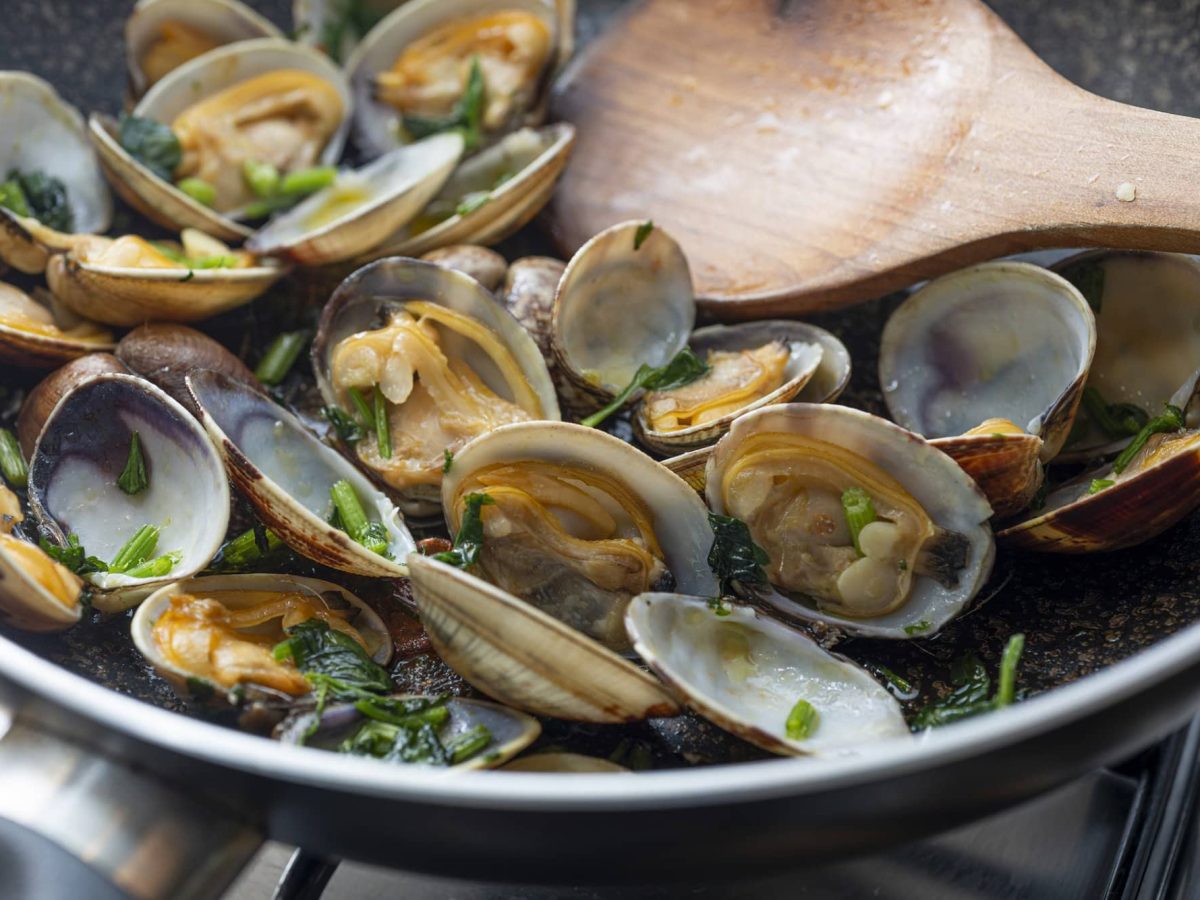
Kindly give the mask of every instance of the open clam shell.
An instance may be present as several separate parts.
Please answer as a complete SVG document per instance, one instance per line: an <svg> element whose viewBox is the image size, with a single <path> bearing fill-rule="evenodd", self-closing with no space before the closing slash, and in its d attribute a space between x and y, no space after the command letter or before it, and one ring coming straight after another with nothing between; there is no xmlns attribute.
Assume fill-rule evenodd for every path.
<svg viewBox="0 0 1200 900"><path fill-rule="evenodd" d="M898 701L863 669L822 649L807 636L744 606L724 604L714 610L707 599L667 593L644 593L633 600L626 614L627 625L640 657L695 710L724 729L770 752L791 755L850 755L879 740L910 735ZM808 702L816 713L816 726L788 736L787 721L799 699Z"/></svg>
<svg viewBox="0 0 1200 900"><path fill-rule="evenodd" d="M51 368L91 353L109 351L115 346L112 335L99 327L82 321L72 313L53 302L42 304L16 287L0 282L0 362L29 368ZM35 289L35 293L45 295L46 291ZM37 318L31 320L29 312Z"/></svg>
<svg viewBox="0 0 1200 900"><path fill-rule="evenodd" d="M286 268L270 260L245 268L193 269L182 263L176 268L146 268L105 265L89 262L88 246L79 246L70 252L53 256L46 267L47 280L51 290L64 305L80 316L110 325L135 326L151 321L178 322L200 321L246 304L259 296L287 272Z"/></svg>
<svg viewBox="0 0 1200 900"><path fill-rule="evenodd" d="M175 68L202 53L220 46L254 38L283 38L283 34L274 24L238 0L139 0L125 24L126 57L130 92L135 99L143 95L147 89Z"/></svg>
<svg viewBox="0 0 1200 900"><path fill-rule="evenodd" d="M396 108L376 97L375 86L376 76L390 69L405 49L419 39L441 27L460 19L492 13L517 11L535 16L545 23L551 34L551 56L533 88L529 109L516 111L511 127L538 123L544 112L544 98L550 82L561 61L561 55L567 47L564 43L573 28L573 22L561 21L554 4L548 0L410 0L378 23L360 43L345 64L355 99L354 131L356 144L371 157L387 152L401 143L401 116Z"/></svg>
<svg viewBox="0 0 1200 900"><path fill-rule="evenodd" d="M558 401L545 363L533 339L490 293L468 275L409 258L384 259L358 270L341 283L324 308L311 349L313 368L322 397L328 405L340 405L331 377L332 355L340 342L357 333L379 327L387 309L411 300L425 300L470 317L495 334L509 351L538 400L543 418L560 419ZM476 343L448 330L441 336L441 345L446 356L466 362L488 389L505 400L517 402L512 388L492 359ZM439 514L441 499L436 485L429 489L421 485L397 493L397 500L406 515L423 517Z"/></svg>
<svg viewBox="0 0 1200 900"><path fill-rule="evenodd" d="M878 562L900 557L905 564L892 571L891 579L902 592L897 602L857 618L831 610L803 594L782 590L771 583L761 590L763 599L783 615L830 624L855 635L899 639L930 636L963 611L986 582L994 557L994 543L987 522L993 512L980 490L959 466L921 437L873 415L841 406L793 403L762 408L738 418L708 458L705 491L710 508L720 515L735 515L746 521L753 538L773 556L766 573L770 579L791 555L780 555L783 547L797 559L822 560L844 542L835 536L846 522L842 496L832 498L838 509L827 509L816 490L810 500L787 502L780 483L744 482L737 492L726 481L746 471L744 454L772 451L762 477L772 477L772 465L792 466L802 486L806 465L817 471L834 472L878 501L897 490L897 509L916 506L934 531L909 562L896 544ZM778 474L786 486L791 477L789 469ZM838 595L842 595L842 571L837 577Z"/></svg>
<svg viewBox="0 0 1200 900"><path fill-rule="evenodd" d="M292 209L277 216L248 240L246 248L259 255L282 256L302 264L319 265L342 261L375 247L414 218L444 184L463 153L463 137L450 131L392 150L356 172L339 174L334 184L310 196ZM328 221L330 213L347 195L352 198L350 208Z"/></svg>
<svg viewBox="0 0 1200 900"><path fill-rule="evenodd" d="M416 545L394 504L340 454L318 441L293 414L252 388L222 373L200 370L185 379L206 430L216 444L232 481L249 499L262 521L296 552L334 569L374 577L399 577L408 574L403 560ZM365 547L326 520L332 511L330 488L343 479L355 490L369 521L381 523L388 534L390 559Z"/></svg>
<svg viewBox="0 0 1200 900"><path fill-rule="evenodd" d="M194 693L197 681L224 695L229 689L213 681L205 672L191 671L165 651L154 632L159 619L170 607L172 598L183 593L204 598L218 591L219 601L228 609L245 609L265 603L267 594L299 593L343 617L362 637L372 658L377 663L386 664L392 656L392 640L384 622L370 607L355 594L335 584L321 580L296 576L252 573L238 575L208 576L175 581L159 588L140 605L131 622L131 635L134 644L145 659L183 696ZM277 618L246 630L261 641L266 634L281 642L284 637Z"/></svg>
<svg viewBox="0 0 1200 900"><path fill-rule="evenodd" d="M336 164L344 145L353 103L341 72L328 58L315 50L280 39L265 38L240 42L215 49L177 68L152 87L133 109L133 115L169 124L186 109L209 96L248 79L281 69L295 69L317 75L335 88L342 101L344 120L326 143L319 156L321 163ZM89 133L105 174L115 191L137 211L161 225L177 230L191 226L226 242L246 239L253 233L250 227L201 203L154 174L122 148L117 137L116 122L110 117L93 114L89 120Z"/></svg>
<svg viewBox="0 0 1200 900"><path fill-rule="evenodd" d="M910 296L890 317L882 333L879 372L885 401L895 422L928 438L956 437L990 418L1008 419L1043 440L1042 461L1048 461L1058 454L1070 431L1096 345L1095 318L1080 291L1059 275L1029 264L1005 261L980 264L934 280Z"/></svg>
<svg viewBox="0 0 1200 900"><path fill-rule="evenodd" d="M51 632L66 630L81 620L82 606L79 601L82 590L82 580L44 553L40 548L0 530L0 622L22 631Z"/></svg>
<svg viewBox="0 0 1200 900"><path fill-rule="evenodd" d="M575 127L565 123L557 123L537 129L525 128L507 135L495 144L460 164L420 215L381 246L361 256L362 261L392 255L417 256L434 249L460 243L491 245L509 236L533 218L547 203L559 178L565 169L575 138Z"/></svg>
<svg viewBox="0 0 1200 900"><path fill-rule="evenodd" d="M686 346L696 315L690 268L679 244L662 229L645 222L631 221L615 225L594 236L570 259L557 289L551 321L552 346L565 374L599 406L611 399L631 382L639 366L662 367Z"/></svg>
<svg viewBox="0 0 1200 900"><path fill-rule="evenodd" d="M512 595L461 570L430 558L414 555L409 560L414 596L425 628L437 653L457 672L478 689L501 702L534 714L570 720L612 724L678 714L680 708L672 696L654 677L603 646Z"/></svg>
<svg viewBox="0 0 1200 900"><path fill-rule="evenodd" d="M1200 361L1200 265L1195 257L1179 254L1124 251L1091 251L1062 260L1053 269L1078 287L1094 309L1098 341L1085 386L1098 392L1105 404L1134 404L1153 417L1190 377ZM1109 436L1094 422L1084 407L1069 440L1057 459L1066 462L1117 454L1131 438Z"/></svg>
<svg viewBox="0 0 1200 900"><path fill-rule="evenodd" d="M850 378L850 354L837 338L823 329L793 321L759 321L728 326L718 325L699 329L692 333L688 343L702 360L711 352L753 350L775 342L783 342L788 352L782 385L711 421L672 430L656 430L650 420L646 399L639 404L633 418L635 433L640 441L659 453L674 454L710 444L716 441L739 415L764 406L798 399L810 382L819 378L819 383L809 395L815 395L812 402L827 402L841 393Z"/></svg>
<svg viewBox="0 0 1200 900"><path fill-rule="evenodd" d="M109 227L112 215L112 201L79 112L64 101L46 81L24 72L0 72L0 176L14 169L24 172L39 171L63 181L72 215L72 230L81 233L100 233ZM22 272L33 274L43 271L51 252L69 238L43 226L34 219L18 217L6 209L0 209L0 259Z"/></svg>
<svg viewBox="0 0 1200 900"><path fill-rule="evenodd" d="M123 573L95 572L85 577L98 591L93 604L102 611L124 610L146 596L155 585L192 575L208 563L220 547L228 527L230 494L225 472L214 446L192 416L167 394L138 377L122 374L104 374L78 385L59 401L41 431L30 463L29 500L34 516L56 543L65 544L69 534L75 534L88 554L109 562L138 529L147 524L160 528L156 555L177 551L181 556L167 575L138 578ZM138 433L148 474L148 486L135 495L126 494L116 482L127 462L134 432Z"/></svg>
<svg viewBox="0 0 1200 900"><path fill-rule="evenodd" d="M541 725L536 719L522 712L487 701L470 698L452 697L444 700L449 717L438 730L438 738L445 744L482 726L491 736L490 742L461 763L451 764L451 769L467 771L494 768L503 765L532 744L541 733ZM367 718L351 704L329 704L319 716L315 710L302 712L291 716L275 729L274 736L284 743L300 743L317 749L336 750ZM414 695L393 695L390 699L404 700L425 699Z"/></svg>

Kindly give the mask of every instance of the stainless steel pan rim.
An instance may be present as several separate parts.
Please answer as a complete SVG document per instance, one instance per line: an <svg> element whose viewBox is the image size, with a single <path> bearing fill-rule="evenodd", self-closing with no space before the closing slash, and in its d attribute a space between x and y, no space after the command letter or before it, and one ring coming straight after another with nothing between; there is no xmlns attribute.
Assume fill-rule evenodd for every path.
<svg viewBox="0 0 1200 900"><path fill-rule="evenodd" d="M73 674L4 639L0 639L0 673L34 693L119 732L181 754L264 777L288 780L313 787L395 800L458 807L556 812L609 812L722 805L795 796L889 779L946 765L1012 744L1086 717L1156 685L1200 660L1200 624L1196 624L1109 668L1002 710L906 740L888 741L866 756L836 759L787 759L642 774L633 779L616 779L602 775L480 774L463 775L386 765L311 749L280 745L266 739L199 721L125 697ZM1162 735L1145 734L1146 744Z"/></svg>

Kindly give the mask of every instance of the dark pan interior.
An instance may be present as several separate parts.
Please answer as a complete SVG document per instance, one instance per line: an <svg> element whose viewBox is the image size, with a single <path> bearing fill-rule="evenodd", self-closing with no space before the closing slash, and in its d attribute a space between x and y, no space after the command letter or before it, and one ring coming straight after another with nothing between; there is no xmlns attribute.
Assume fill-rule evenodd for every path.
<svg viewBox="0 0 1200 900"><path fill-rule="evenodd" d="M967 652L977 653L993 672L1008 636L1019 631L1027 636L1018 687L1028 696L1079 678L1129 656L1200 619L1200 518L1192 516L1159 538L1133 550L1085 557L1043 556L1000 550L994 576L974 609L931 640L902 642L848 640L837 649L868 666L884 664L919 690L911 709L946 691L949 663ZM1002 0L991 5L1052 65L1086 87L1112 97L1185 114L1200 114L1200 66L1190 65L1200 31L1200 2L1148 4L1127 0L1097 6L1077 0L1048 8L1034 0ZM117 112L124 77L120 27L131 3L111 0L82 4L58 0L5 0L7 33L0 45L0 68L28 69L45 77L84 111ZM756 758L761 754L691 717L625 729L549 725L541 743L618 757L631 764L679 765ZM9 636L64 667L119 691L165 707L181 706L168 687L149 672L128 640L128 616L89 621L61 637ZM277 331L309 324L344 271L295 275L261 301L201 326L252 363L261 349ZM469 688L434 657L409 610L402 585L368 584L334 573L329 578L362 590L394 623L398 646L397 681L404 690L469 692ZM891 297L839 313L810 318L841 337L852 352L855 373L842 403L884 414L875 371L879 332L899 298ZM309 371L301 364L281 389L286 400L311 415L317 405ZM623 3L613 0L580 0L581 38L592 37ZM0 410L6 422L15 412L19 390L33 383L34 375L5 371ZM499 248L509 258L552 249L533 228ZM288 2L272 0L250 4L286 26ZM115 228L147 230L120 207ZM298 572L315 569L303 560L287 563Z"/></svg>

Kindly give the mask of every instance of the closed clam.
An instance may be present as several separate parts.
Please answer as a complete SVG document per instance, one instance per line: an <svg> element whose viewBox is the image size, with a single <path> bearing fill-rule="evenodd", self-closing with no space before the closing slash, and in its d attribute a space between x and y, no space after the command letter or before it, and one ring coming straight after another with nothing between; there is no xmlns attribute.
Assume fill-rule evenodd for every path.
<svg viewBox="0 0 1200 900"><path fill-rule="evenodd" d="M127 67L130 92L135 99L179 66L219 46L253 38L282 38L282 34L275 25L238 0L138 0L124 27Z"/></svg>
<svg viewBox="0 0 1200 900"><path fill-rule="evenodd" d="M29 465L29 500L33 514L54 543L107 564L83 576L96 590L94 605L105 612L127 608L145 597L158 584L192 575L210 562L224 539L229 519L230 490L219 456L204 431L187 411L158 388L130 374L101 374L79 384L61 398L44 424ZM132 487L124 478L137 444L144 474L141 485ZM135 546L142 548L138 558L119 568L116 561ZM138 538L151 528L155 537Z"/></svg>
<svg viewBox="0 0 1200 900"><path fill-rule="evenodd" d="M747 607L669 593L646 593L635 598L625 616L638 655L696 711L732 733L771 752L789 755L845 755L866 751L872 743L885 739L908 738L909 730L898 702L863 669L822 649L807 636Z"/></svg>
<svg viewBox="0 0 1200 900"><path fill-rule="evenodd" d="M931 635L965 609L989 576L995 549L987 522L992 510L975 484L953 461L922 438L875 416L840 406L796 403L762 408L738 418L708 458L705 493L712 511L741 519L768 558L758 590L764 600L783 615L830 624L856 635L899 639Z"/></svg>
<svg viewBox="0 0 1200 900"><path fill-rule="evenodd" d="M359 464L393 492L406 515L435 516L441 506L440 486L447 459L473 437L506 422L560 418L557 400L546 367L533 340L493 297L469 276L430 263L407 259L387 259L358 270L340 285L323 311L312 347L313 368L325 402L355 416L359 401L384 410L386 444L380 444L378 427L368 429L352 450Z"/></svg>
<svg viewBox="0 0 1200 900"><path fill-rule="evenodd" d="M478 517L471 527L480 531L478 559L469 573L436 561L413 557L414 595L436 649L451 666L485 693L530 712L594 721L626 721L651 715L671 715L675 702L650 678L616 654L630 649L622 617L633 595L666 585L711 596L718 588L705 560L713 539L703 504L690 488L664 468L617 438L583 426L538 422L506 426L476 439L458 454L441 488L450 532L466 528L465 516Z"/></svg>
<svg viewBox="0 0 1200 900"><path fill-rule="evenodd" d="M469 275L481 284L486 290L494 292L498 289L505 278L508 268L508 261L494 250L474 244L444 246L421 255L420 259Z"/></svg>
<svg viewBox="0 0 1200 900"><path fill-rule="evenodd" d="M88 141L82 117L43 80L23 72L0 72L0 176L6 180L0 191L0 260L23 272L34 274L43 271L51 253L70 245L73 233L101 233L109 227L112 215L112 203L93 150ZM18 198L13 196L12 181L23 183Z"/></svg>
<svg viewBox="0 0 1200 900"><path fill-rule="evenodd" d="M244 492L263 522L296 552L334 569L374 577L400 577L408 573L403 559L417 546L393 503L339 453L319 441L296 417L257 390L220 372L198 371L188 375L186 382L205 429L217 446L231 480ZM363 543L345 529L355 527L353 523L330 521L339 507L333 492L339 485L352 494L360 511Z"/></svg>
<svg viewBox="0 0 1200 900"><path fill-rule="evenodd" d="M192 578L173 582L159 588L140 605L131 622L132 640L145 659L183 695L196 694L199 684L225 695L237 689L265 689L278 695L295 696L309 693L312 688L292 663L274 659L271 649L286 637L286 629L314 618L353 638L376 663L385 664L391 659L392 643L386 627L377 614L355 594L327 581L288 575L246 574Z"/></svg>
<svg viewBox="0 0 1200 900"><path fill-rule="evenodd" d="M180 158L171 172L157 174L120 143L118 123L105 116L92 115L88 130L105 172L114 189L143 215L171 229L197 228L223 241L247 239L253 230L238 217L248 215L256 196L245 173L246 164L270 163L283 175L317 164L333 165L342 153L352 105L348 88L339 70L317 51L277 39L256 39L220 47L177 67L151 88L132 110L132 116L168 125L180 143ZM186 177L203 181L212 189L211 206L180 189L175 181Z"/></svg>

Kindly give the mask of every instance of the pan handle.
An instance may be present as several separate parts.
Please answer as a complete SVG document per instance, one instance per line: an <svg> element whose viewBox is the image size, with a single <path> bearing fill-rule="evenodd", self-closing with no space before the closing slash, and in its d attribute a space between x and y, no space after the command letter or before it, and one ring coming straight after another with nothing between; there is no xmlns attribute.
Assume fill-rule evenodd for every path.
<svg viewBox="0 0 1200 900"><path fill-rule="evenodd" d="M31 833L73 857L62 869L82 870L76 859L105 881L136 900L167 898L202 900L218 897L262 845L262 833L257 829L184 794L158 778L57 733L24 712L19 693L0 682L0 818Z"/></svg>

